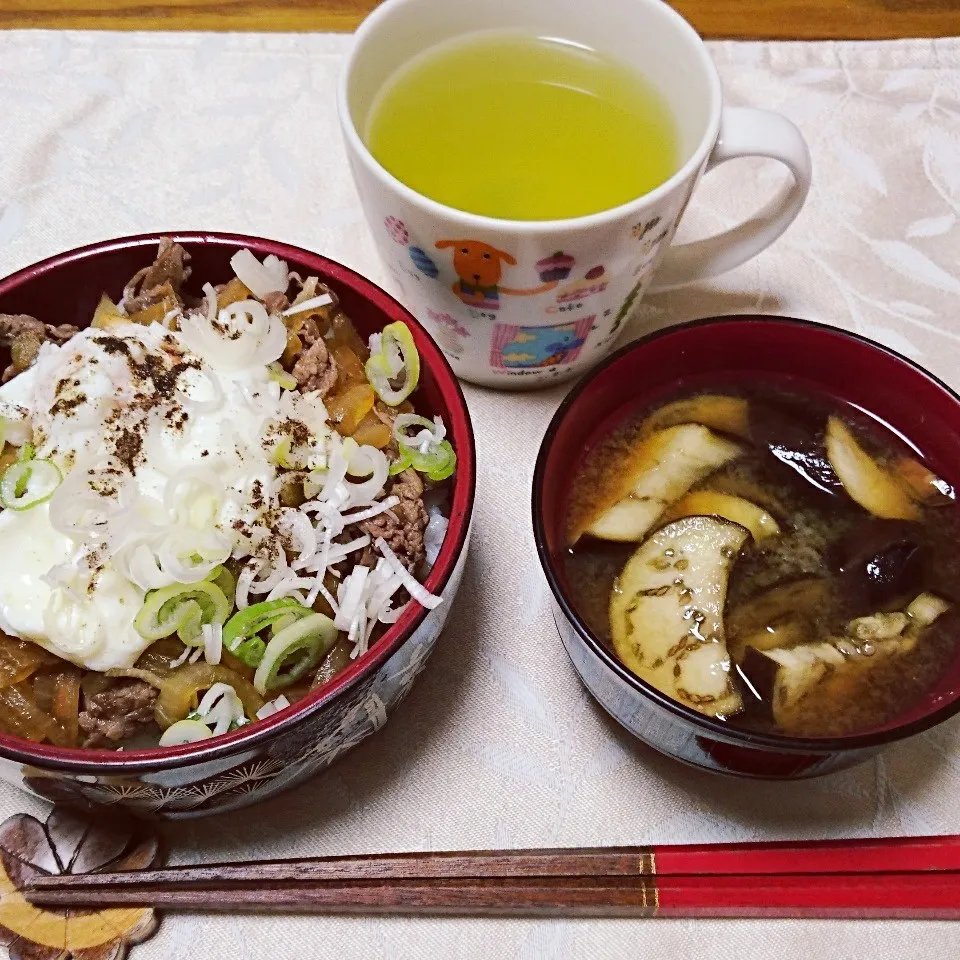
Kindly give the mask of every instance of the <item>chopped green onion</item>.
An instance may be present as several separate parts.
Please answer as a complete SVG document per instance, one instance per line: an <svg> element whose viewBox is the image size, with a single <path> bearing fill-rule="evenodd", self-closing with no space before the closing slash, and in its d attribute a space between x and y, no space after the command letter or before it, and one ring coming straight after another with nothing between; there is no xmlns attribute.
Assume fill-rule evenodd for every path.
<svg viewBox="0 0 960 960"><path fill-rule="evenodd" d="M392 461L389 470L389 475L394 476L404 471L412 466L412 458L411 451L400 448L400 454L396 460Z"/></svg>
<svg viewBox="0 0 960 960"><path fill-rule="evenodd" d="M268 366L270 379L278 383L283 389L290 390L296 389L298 385L296 378L290 373L283 369L278 361L273 361Z"/></svg>
<svg viewBox="0 0 960 960"><path fill-rule="evenodd" d="M148 592L145 598L143 606L134 621L134 626L144 639L159 640L176 632L183 643L189 646L198 646L202 641L202 624L223 623L229 614L232 605L218 585L209 581L202 581L192 584L175 584Z"/></svg>
<svg viewBox="0 0 960 960"><path fill-rule="evenodd" d="M194 718L194 713L186 718L174 723L164 731L159 741L159 746L177 746L197 742L212 737L213 733L209 726Z"/></svg>
<svg viewBox="0 0 960 960"><path fill-rule="evenodd" d="M411 332L405 323L397 321L386 326L380 334L374 334L370 339L371 354L365 365L365 371L369 382L382 401L390 406L396 406L403 402L415 389L419 380L420 358ZM403 376L396 388L391 384Z"/></svg>
<svg viewBox="0 0 960 960"><path fill-rule="evenodd" d="M456 454L448 440L444 440L429 453L423 454L418 450L402 442L398 444L400 455L397 460L392 462L389 472L391 476L395 475L411 467L419 472L426 474L430 480L437 482L449 478L455 472L457 461Z"/></svg>
<svg viewBox="0 0 960 960"><path fill-rule="evenodd" d="M284 436L274 449L270 457L271 462L286 469L296 469L296 464L290 459L293 443L292 439L288 436Z"/></svg>
<svg viewBox="0 0 960 960"><path fill-rule="evenodd" d="M455 472L457 458L451 444L443 438L446 430L438 417L434 422L416 414L400 414L394 421L393 437L397 443L400 455L391 465L390 474L395 475L410 467L426 475L433 481L445 480ZM421 428L417 434L411 436L407 431L413 428Z"/></svg>
<svg viewBox="0 0 960 960"><path fill-rule="evenodd" d="M449 441L444 440L427 454L423 454L414 448L409 448L404 443L400 445L401 454L409 454L413 468L419 472L426 474L430 480L437 482L446 479L452 475L456 469L457 457Z"/></svg>
<svg viewBox="0 0 960 960"><path fill-rule="evenodd" d="M284 627L313 614L312 609L304 606L293 598L283 598L273 601L264 601L250 606L234 614L224 626L223 633L223 643L225 648L247 666L258 667L263 659L267 644L257 635L268 627L274 627L283 621Z"/></svg>
<svg viewBox="0 0 960 960"><path fill-rule="evenodd" d="M18 462L23 462L33 460L35 457L35 448L31 443L27 442L21 446L18 458Z"/></svg>
<svg viewBox="0 0 960 960"><path fill-rule="evenodd" d="M254 677L253 685L262 695L286 687L295 682L317 664L335 644L338 632L332 620L323 614L312 613L277 633L267 645Z"/></svg>
<svg viewBox="0 0 960 960"><path fill-rule="evenodd" d="M30 459L18 461L7 468L0 477L0 503L4 508L21 511L29 509L50 499L62 481L62 475L58 467L48 459L39 460Z"/></svg>
<svg viewBox="0 0 960 960"><path fill-rule="evenodd" d="M222 591L224 595L232 604L232 600L235 596L236 588L236 581L231 571L224 566L218 566L204 579L214 584Z"/></svg>

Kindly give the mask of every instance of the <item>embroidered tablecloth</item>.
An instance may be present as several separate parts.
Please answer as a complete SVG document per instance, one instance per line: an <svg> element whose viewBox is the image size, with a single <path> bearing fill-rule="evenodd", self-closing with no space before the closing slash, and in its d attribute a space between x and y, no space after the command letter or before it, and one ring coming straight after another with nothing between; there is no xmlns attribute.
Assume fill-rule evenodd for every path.
<svg viewBox="0 0 960 960"><path fill-rule="evenodd" d="M472 555L450 625L423 677L390 723L317 780L251 811L162 828L175 861L390 850L606 844L960 832L960 722L949 723L855 770L806 783L764 784L716 778L655 755L617 728L583 691L556 637L531 538L527 493L538 441L564 391L516 395L466 388L479 451L479 486ZM334 35L139 34L12 32L0 34L0 276L71 246L124 234L169 229L219 229L274 237L323 252L390 286L364 223L348 171L336 119L334 86L350 37ZM807 207L783 239L754 261L716 281L646 300L626 338L697 316L742 312L778 313L830 322L888 343L960 388L960 39L879 43L711 43L729 103L777 109L801 126L814 154L815 182ZM169 915L154 939L134 949L138 958L336 957L340 958L661 957L949 957L960 949L960 927L937 923L452 920ZM776 188L781 172L773 163L739 161L708 176L686 218L681 235L702 236L740 219ZM40 802L0 784L0 818L20 810L43 813Z"/></svg>

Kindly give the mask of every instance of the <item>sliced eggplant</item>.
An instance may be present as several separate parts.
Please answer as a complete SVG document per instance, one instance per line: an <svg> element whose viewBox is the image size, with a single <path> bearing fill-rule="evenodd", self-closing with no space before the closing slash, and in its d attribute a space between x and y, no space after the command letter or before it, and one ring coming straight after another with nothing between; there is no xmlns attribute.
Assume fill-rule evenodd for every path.
<svg viewBox="0 0 960 960"><path fill-rule="evenodd" d="M643 433L648 435L671 426L683 424L699 424L720 432L731 434L746 439L750 437L748 401L743 398L719 394L704 394L668 403L651 414L643 423Z"/></svg>
<svg viewBox="0 0 960 960"><path fill-rule="evenodd" d="M683 495L695 484L743 452L739 445L718 435L701 425L688 424L667 428L641 440L625 462L611 464L611 469L618 471L618 481L606 501L572 538L573 543L585 532L602 539L627 542L641 540L652 527L668 505Z"/></svg>
<svg viewBox="0 0 960 960"><path fill-rule="evenodd" d="M766 537L779 535L781 530L773 516L754 503L743 498L709 490L701 490L688 493L673 504L665 513L663 519L668 521L687 516L703 515L723 518L747 528L754 540L759 541Z"/></svg>
<svg viewBox="0 0 960 960"><path fill-rule="evenodd" d="M904 484L889 470L878 464L861 445L847 425L837 417L830 416L827 423L825 443L830 462L840 479L847 494L869 512L881 518L916 521L920 519L920 511Z"/></svg>
<svg viewBox="0 0 960 960"><path fill-rule="evenodd" d="M870 519L841 538L830 549L827 560L839 576L843 594L852 608L859 609L877 609L909 594L915 594L923 580L924 559L915 524L899 520Z"/></svg>
<svg viewBox="0 0 960 960"><path fill-rule="evenodd" d="M827 494L838 495L843 492L843 485L829 458L824 444L822 431L815 421L804 419L799 415L775 405L755 404L750 409L750 439L755 445L765 448L777 460L815 488Z"/></svg>
<svg viewBox="0 0 960 960"><path fill-rule="evenodd" d="M741 696L732 683L722 615L730 570L749 533L744 527L713 517L697 516L680 519L658 530L633 554L614 586L610 606L611 635L618 657L633 673L681 703L709 716L729 716L741 710Z"/></svg>
<svg viewBox="0 0 960 960"><path fill-rule="evenodd" d="M798 724L798 708L804 699L811 695L827 676L832 668L843 667L847 660L830 642L797 646L791 649L774 649L761 651L749 646L740 668L740 673L750 691L761 704L765 706L776 723L786 732L794 731Z"/></svg>
<svg viewBox="0 0 960 960"><path fill-rule="evenodd" d="M750 648L760 651L791 648L810 639L811 629L809 622L801 618L782 620L748 634L733 634L728 631L728 648L731 659L739 665L743 662Z"/></svg>

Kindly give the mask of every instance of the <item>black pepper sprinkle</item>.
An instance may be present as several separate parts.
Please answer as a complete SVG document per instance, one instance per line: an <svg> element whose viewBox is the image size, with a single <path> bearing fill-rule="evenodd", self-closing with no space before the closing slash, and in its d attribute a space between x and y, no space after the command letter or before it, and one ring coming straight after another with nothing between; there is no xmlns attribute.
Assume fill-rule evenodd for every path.
<svg viewBox="0 0 960 960"><path fill-rule="evenodd" d="M137 463L140 458L143 439L142 435L129 428L123 431L115 442L115 452L117 457L131 472L135 472Z"/></svg>
<svg viewBox="0 0 960 960"><path fill-rule="evenodd" d="M55 416L65 414L69 414L75 409L87 401L86 394L80 393L72 397L58 399L53 405L50 410L51 415Z"/></svg>
<svg viewBox="0 0 960 960"><path fill-rule="evenodd" d="M101 346L104 352L109 355L130 355L129 347L125 340L119 337L106 335L93 338L95 343Z"/></svg>

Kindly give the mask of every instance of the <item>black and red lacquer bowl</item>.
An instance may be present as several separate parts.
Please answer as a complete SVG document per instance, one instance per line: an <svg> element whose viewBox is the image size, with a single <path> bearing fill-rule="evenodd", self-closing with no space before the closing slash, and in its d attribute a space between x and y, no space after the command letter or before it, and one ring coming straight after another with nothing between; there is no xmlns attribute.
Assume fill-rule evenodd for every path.
<svg viewBox="0 0 960 960"><path fill-rule="evenodd" d="M202 743L171 748L126 751L63 749L0 734L0 775L48 799L124 808L141 816L172 818L213 814L261 801L316 774L383 725L411 687L432 652L459 587L466 558L475 487L475 452L471 423L462 392L442 352L407 310L381 289L345 266L303 249L263 239L231 234L170 232L191 254L192 282L222 282L232 275L228 260L240 248L246 247L262 258L273 253L302 275L316 275L332 289L364 338L398 319L410 326L421 357L420 383L416 397L419 413L442 416L458 458L448 530L441 552L424 585L444 601L431 611L412 601L401 617L370 650L332 680L292 706L250 726ZM0 313L27 313L47 322L87 326L102 292L118 298L127 279L154 259L160 235L142 235L98 243L48 259L0 281Z"/></svg>
<svg viewBox="0 0 960 960"><path fill-rule="evenodd" d="M564 509L575 466L592 446L632 412L699 380L791 380L795 387L809 386L853 404L883 420L911 442L937 472L956 487L960 479L960 399L948 387L912 362L866 339L820 324L767 316L737 316L697 321L653 334L615 353L576 387L555 414L542 443L533 481L533 524L539 557L553 594L555 622L566 651L587 689L615 719L642 741L672 757L704 769L744 776L782 779L814 776L861 763L891 743L914 736L960 711L960 661L923 698L885 727L845 737L806 739L742 730L705 716L673 700L628 671L577 614L565 576Z"/></svg>

